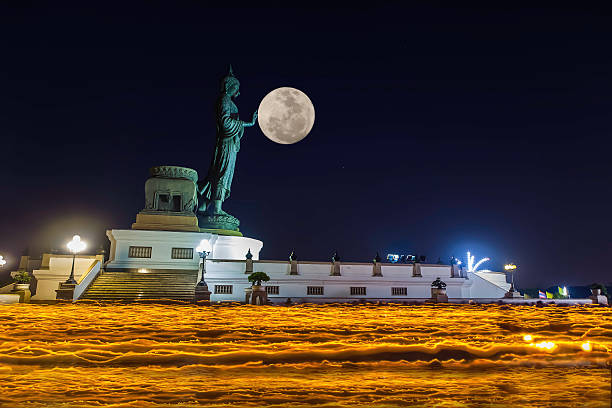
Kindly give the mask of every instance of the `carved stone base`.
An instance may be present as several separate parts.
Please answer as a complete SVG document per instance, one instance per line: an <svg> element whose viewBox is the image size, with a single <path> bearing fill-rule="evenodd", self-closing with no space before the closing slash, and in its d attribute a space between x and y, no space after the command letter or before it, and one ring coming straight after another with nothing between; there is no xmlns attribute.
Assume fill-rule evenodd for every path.
<svg viewBox="0 0 612 408"><path fill-rule="evenodd" d="M196 285L195 292L195 296L194 298L195 302L209 302L211 293L208 289L208 286L204 285Z"/></svg>
<svg viewBox="0 0 612 408"><path fill-rule="evenodd" d="M266 289L260 286L254 285L251 287L252 291L250 295L250 304L255 305L266 305L268 300Z"/></svg>
<svg viewBox="0 0 612 408"><path fill-rule="evenodd" d="M439 303L448 303L448 296L444 294L445 295L435 295L432 299L434 302Z"/></svg>
<svg viewBox="0 0 612 408"><path fill-rule="evenodd" d="M608 300L606 296L599 294L601 295L593 295L589 297L592 300L593 304L606 305L608 305Z"/></svg>
<svg viewBox="0 0 612 408"><path fill-rule="evenodd" d="M73 301L74 291L76 285L72 284L60 283L59 285L59 289L56 290L56 299L59 300Z"/></svg>
<svg viewBox="0 0 612 408"><path fill-rule="evenodd" d="M242 236L238 228L240 224L239 220L231 215L227 214L225 215L217 214L219 215L207 214L198 214L198 222L201 232L213 232L222 235L237 235ZM223 230L231 233L229 234L222 234Z"/></svg>
<svg viewBox="0 0 612 408"><path fill-rule="evenodd" d="M175 231L201 232L198 226L198 220L193 213L180 213L174 214L167 212L158 212L143 210L136 216L136 223L132 223L132 229L139 230Z"/></svg>
<svg viewBox="0 0 612 408"><path fill-rule="evenodd" d="M19 303L30 303L31 293L29 289L29 287L28 287L24 289L18 288L12 289L10 293L19 295Z"/></svg>
<svg viewBox="0 0 612 408"><path fill-rule="evenodd" d="M448 297L446 293L446 289L431 288L431 293L432 295L431 300L437 303L448 303Z"/></svg>

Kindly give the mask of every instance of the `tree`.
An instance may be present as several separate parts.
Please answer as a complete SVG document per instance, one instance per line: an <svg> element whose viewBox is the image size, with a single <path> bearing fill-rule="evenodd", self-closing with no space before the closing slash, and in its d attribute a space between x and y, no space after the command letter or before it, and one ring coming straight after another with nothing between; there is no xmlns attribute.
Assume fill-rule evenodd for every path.
<svg viewBox="0 0 612 408"><path fill-rule="evenodd" d="M259 286L262 282L266 282L270 280L270 277L264 272L252 272L248 277L248 281L255 285Z"/></svg>

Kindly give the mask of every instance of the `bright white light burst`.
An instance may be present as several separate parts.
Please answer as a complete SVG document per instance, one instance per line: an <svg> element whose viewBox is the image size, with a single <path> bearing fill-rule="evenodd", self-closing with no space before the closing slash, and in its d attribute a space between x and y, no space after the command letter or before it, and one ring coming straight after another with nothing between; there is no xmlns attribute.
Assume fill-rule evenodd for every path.
<svg viewBox="0 0 612 408"><path fill-rule="evenodd" d="M468 250L467 254L467 258L468 264L467 268L468 272L476 272L481 264L490 260L491 259L487 257L480 260L474 265L474 257Z"/></svg>

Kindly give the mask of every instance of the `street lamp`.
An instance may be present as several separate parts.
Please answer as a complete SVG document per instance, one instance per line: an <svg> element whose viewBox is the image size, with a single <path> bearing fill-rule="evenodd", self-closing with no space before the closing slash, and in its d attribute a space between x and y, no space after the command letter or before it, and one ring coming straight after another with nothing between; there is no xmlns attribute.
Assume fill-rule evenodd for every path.
<svg viewBox="0 0 612 408"><path fill-rule="evenodd" d="M68 249L73 253L71 272L69 277L65 283L68 284L75 284L77 283L74 277L74 270L75 258L77 253L85 249L86 243L82 241L79 235L74 235L71 241L67 245Z"/></svg>
<svg viewBox="0 0 612 408"><path fill-rule="evenodd" d="M206 288L207 291L207 285L204 279L204 276L206 272L206 268L205 261L206 263L206 258L210 253L212 249L210 244L208 240L203 239L200 243L196 249L201 259L200 267L201 279L197 285L202 288L200 289Z"/></svg>
<svg viewBox="0 0 612 408"><path fill-rule="evenodd" d="M509 292L513 293L515 291L514 286L514 271L515 271L517 267L515 264L512 263L504 265L504 269L509 272L511 273L511 286Z"/></svg>
<svg viewBox="0 0 612 408"><path fill-rule="evenodd" d="M2 255L0 255L0 268L4 266L6 264L6 260L4 259Z"/></svg>

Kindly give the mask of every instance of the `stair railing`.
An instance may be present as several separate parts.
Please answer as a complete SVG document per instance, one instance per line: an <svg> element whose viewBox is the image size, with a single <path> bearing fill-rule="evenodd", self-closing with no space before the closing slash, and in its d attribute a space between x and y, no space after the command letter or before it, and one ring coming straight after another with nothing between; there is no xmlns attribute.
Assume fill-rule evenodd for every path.
<svg viewBox="0 0 612 408"><path fill-rule="evenodd" d="M73 298L73 302L79 299L93 282L100 272L101 270L101 264L100 260L96 259L92 263L89 268L79 279L74 289Z"/></svg>

